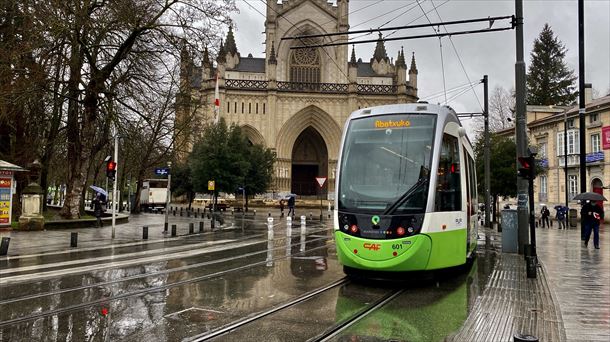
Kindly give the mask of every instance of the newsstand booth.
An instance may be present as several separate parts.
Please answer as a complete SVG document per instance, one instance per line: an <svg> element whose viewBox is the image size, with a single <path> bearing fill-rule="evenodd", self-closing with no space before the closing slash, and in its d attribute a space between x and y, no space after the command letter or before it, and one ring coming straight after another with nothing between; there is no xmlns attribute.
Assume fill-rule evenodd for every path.
<svg viewBox="0 0 610 342"><path fill-rule="evenodd" d="M0 160L0 228L9 227L11 226L12 218L12 199L16 189L14 177L14 173L18 171L25 171L24 169L16 165Z"/></svg>

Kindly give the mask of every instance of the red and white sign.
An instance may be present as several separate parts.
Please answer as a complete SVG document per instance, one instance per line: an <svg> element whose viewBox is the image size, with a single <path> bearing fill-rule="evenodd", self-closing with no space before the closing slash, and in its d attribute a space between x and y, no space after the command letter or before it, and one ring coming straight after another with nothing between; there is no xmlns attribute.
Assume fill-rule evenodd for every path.
<svg viewBox="0 0 610 342"><path fill-rule="evenodd" d="M216 77L215 91L214 110L214 124L218 124L219 120L220 110L220 106L219 85L219 75L217 72Z"/></svg>
<svg viewBox="0 0 610 342"><path fill-rule="evenodd" d="M322 188L327 178L325 177L316 177L316 181L317 181L320 187L321 188Z"/></svg>
<svg viewBox="0 0 610 342"><path fill-rule="evenodd" d="M607 127L602 127L602 147L604 150L609 149L610 149L610 126L605 126Z"/></svg>

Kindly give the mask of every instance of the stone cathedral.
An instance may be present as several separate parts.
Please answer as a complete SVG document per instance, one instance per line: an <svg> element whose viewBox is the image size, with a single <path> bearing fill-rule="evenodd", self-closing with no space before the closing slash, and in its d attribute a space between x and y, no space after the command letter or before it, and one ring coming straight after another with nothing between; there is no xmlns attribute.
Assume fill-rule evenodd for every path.
<svg viewBox="0 0 610 342"><path fill-rule="evenodd" d="M277 157L272 188L268 192L291 192L304 196L317 194L316 177L328 177L323 190L332 196L334 190L337 162L343 125L351 112L364 107L417 101L417 72L414 54L407 68L404 50L398 51L396 59L389 58L380 33L373 56L369 59L356 58L355 46L343 45L298 49L291 47L316 45L334 42L347 42L347 34L315 38L317 34L340 33L348 31L349 0L337 0L335 5L323 0L285 0L279 4L274 0L267 0L265 28L265 57L242 56L236 44L232 27L221 44L215 63L211 60L206 47L199 65L195 65L193 56L184 48L181 55L181 94L187 94L189 106L177 106L177 120L192 112L197 122L209 122L214 117L215 79L219 76L220 116L229 123L239 125L252 144L261 144L274 150ZM314 37L286 40L281 38L307 35Z"/></svg>

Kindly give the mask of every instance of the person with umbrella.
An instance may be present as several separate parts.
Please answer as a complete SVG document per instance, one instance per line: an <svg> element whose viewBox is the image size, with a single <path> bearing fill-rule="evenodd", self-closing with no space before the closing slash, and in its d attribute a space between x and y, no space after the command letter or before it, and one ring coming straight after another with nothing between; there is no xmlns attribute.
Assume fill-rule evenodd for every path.
<svg viewBox="0 0 610 342"><path fill-rule="evenodd" d="M558 224L558 229L567 229L566 226L566 222L568 209L564 206L560 205L556 205L554 208L556 211L556 217Z"/></svg>
<svg viewBox="0 0 610 342"><path fill-rule="evenodd" d="M583 228L581 231L583 235L581 236L586 248L587 248L592 230L594 234L594 245L596 249L599 249L599 225L604 216L603 208L599 205L595 205L597 201L604 201L608 200L602 195L594 192L585 192L575 196L573 200L581 200L583 205L581 211L581 215Z"/></svg>
<svg viewBox="0 0 610 342"><path fill-rule="evenodd" d="M96 223L96 228L102 227L103 225L101 218L103 211L102 196L99 192L97 193L96 193L95 197L92 202L93 206L93 213L97 220Z"/></svg>

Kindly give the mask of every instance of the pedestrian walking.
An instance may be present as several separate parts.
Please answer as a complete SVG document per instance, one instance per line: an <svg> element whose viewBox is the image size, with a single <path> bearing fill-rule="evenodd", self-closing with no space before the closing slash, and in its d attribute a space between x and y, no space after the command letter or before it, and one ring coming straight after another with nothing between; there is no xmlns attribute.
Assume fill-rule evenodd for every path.
<svg viewBox="0 0 610 342"><path fill-rule="evenodd" d="M284 217L284 200L282 199L280 199L279 204L281 215L281 217Z"/></svg>
<svg viewBox="0 0 610 342"><path fill-rule="evenodd" d="M94 215L96 218L96 227L102 227L103 225L101 218L103 211L103 202L101 196L98 192L92 202Z"/></svg>
<svg viewBox="0 0 610 342"><path fill-rule="evenodd" d="M295 210L295 196L291 195L290 196L288 199L288 206L289 210L287 215L290 216L294 217L295 213L294 208Z"/></svg>
<svg viewBox="0 0 610 342"><path fill-rule="evenodd" d="M560 206L555 206L556 214L556 219L558 223L558 229L567 229L566 226L566 221L567 215L566 215L568 210L566 207L559 205Z"/></svg>
<svg viewBox="0 0 610 342"><path fill-rule="evenodd" d="M547 207L548 206L543 206L541 210L542 224L542 228L550 228L549 220L550 212Z"/></svg>
<svg viewBox="0 0 610 342"><path fill-rule="evenodd" d="M581 210L581 215L583 219L584 229L584 243L585 247L588 247L588 244L592 231L594 236L593 240L595 249L599 249L599 225L604 217L604 213L602 208L591 201L587 200L584 204Z"/></svg>

